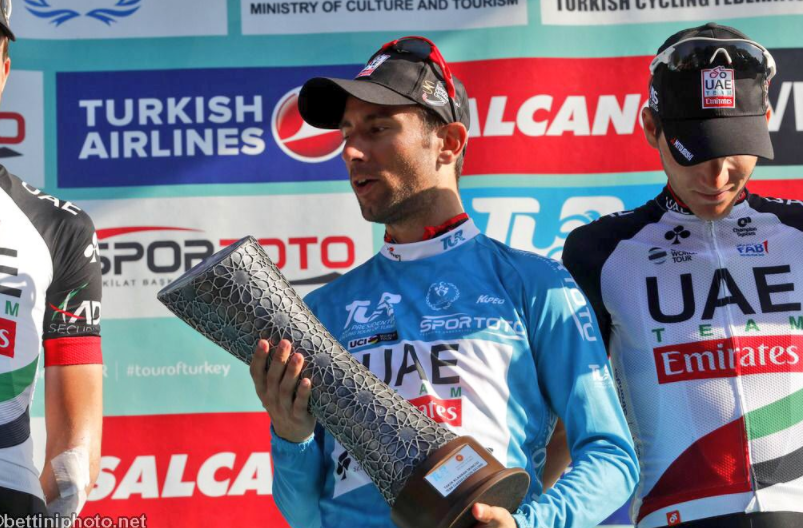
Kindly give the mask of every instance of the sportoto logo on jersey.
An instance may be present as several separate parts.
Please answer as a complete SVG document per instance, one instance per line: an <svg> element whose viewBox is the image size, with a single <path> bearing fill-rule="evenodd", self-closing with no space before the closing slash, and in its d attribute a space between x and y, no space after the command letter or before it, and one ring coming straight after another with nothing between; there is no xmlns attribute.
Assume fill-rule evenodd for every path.
<svg viewBox="0 0 803 528"><path fill-rule="evenodd" d="M63 187L102 187L147 185L313 181L346 179L347 173L341 160L336 159L342 148L342 137L338 131L316 129L303 122L297 106L299 87L313 75L352 76L357 67L323 67L319 68L273 68L65 73L57 74L58 148L59 184ZM82 86L93 85L91 96Z"/></svg>
<svg viewBox="0 0 803 528"><path fill-rule="evenodd" d="M214 0L170 0L169 2L153 0L14 0L15 5L20 6L14 9L13 24L16 33L33 39L73 39L190 36L223 35L227 34L227 12L225 3Z"/></svg>
<svg viewBox="0 0 803 528"><path fill-rule="evenodd" d="M297 87L283 96L275 106L271 121L271 126L274 139L283 152L294 159L304 162L315 163L326 161L340 154L344 144L341 133L337 130L326 130L313 127L305 122L302 118L298 108L298 98L301 87Z"/></svg>
<svg viewBox="0 0 803 528"><path fill-rule="evenodd" d="M270 452L268 416L264 413L217 413L209 414L106 417L104 421L103 452L99 476L86 505L84 515L140 516L144 513L150 526L176 526L187 524L201 526L218 525L255 526L266 521L270 526L287 527L272 500L273 467ZM217 433L201 435L194 433L199 427ZM252 508L255 500L261 504L260 508Z"/></svg>

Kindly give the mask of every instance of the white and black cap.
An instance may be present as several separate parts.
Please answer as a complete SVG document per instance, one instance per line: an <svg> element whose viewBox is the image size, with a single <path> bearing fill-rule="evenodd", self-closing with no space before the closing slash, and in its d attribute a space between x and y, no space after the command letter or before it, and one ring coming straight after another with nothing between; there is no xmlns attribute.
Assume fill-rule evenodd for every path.
<svg viewBox="0 0 803 528"><path fill-rule="evenodd" d="M765 48L734 28L710 23L702 26L684 30L673 35L658 49L658 54L651 64L652 77L649 100L652 110L658 113L672 155L680 165L689 166L717 158L736 155L750 155L770 159L774 156L767 123L769 81L775 72L775 62Z"/></svg>

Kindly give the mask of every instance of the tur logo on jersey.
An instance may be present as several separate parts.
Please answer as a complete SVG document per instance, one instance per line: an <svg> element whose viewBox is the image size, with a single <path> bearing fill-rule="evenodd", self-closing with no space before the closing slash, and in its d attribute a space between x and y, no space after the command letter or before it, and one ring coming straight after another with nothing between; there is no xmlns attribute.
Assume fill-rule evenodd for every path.
<svg viewBox="0 0 803 528"><path fill-rule="evenodd" d="M16 322L6 319L0 318L0 355L13 358L14 356L16 333Z"/></svg>
<svg viewBox="0 0 803 528"><path fill-rule="evenodd" d="M296 87L283 96L275 106L271 121L272 132L276 143L284 153L294 159L302 162L317 163L326 161L335 157L343 150L344 142L340 131L315 128L304 121L301 116L298 106L298 99L301 87Z"/></svg>
<svg viewBox="0 0 803 528"><path fill-rule="evenodd" d="M374 322L385 321L394 319L394 305L398 304L401 300L401 296L394 293L384 292L373 310L369 313L372 303L366 300L355 300L345 308L349 313L344 329L345 331L354 325L368 325Z"/></svg>

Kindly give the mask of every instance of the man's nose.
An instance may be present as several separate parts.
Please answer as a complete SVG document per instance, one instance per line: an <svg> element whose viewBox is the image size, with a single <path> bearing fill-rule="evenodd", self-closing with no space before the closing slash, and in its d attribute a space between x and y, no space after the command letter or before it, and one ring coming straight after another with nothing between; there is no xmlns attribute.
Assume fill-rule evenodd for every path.
<svg viewBox="0 0 803 528"><path fill-rule="evenodd" d="M345 141L344 147L341 156L347 165L354 162L365 161L367 160L367 148L364 141L360 139L358 134L355 133L350 135Z"/></svg>
<svg viewBox="0 0 803 528"><path fill-rule="evenodd" d="M706 186L711 190L719 190L726 186L730 178L727 163L727 158L716 158L703 163L702 170L702 177Z"/></svg>

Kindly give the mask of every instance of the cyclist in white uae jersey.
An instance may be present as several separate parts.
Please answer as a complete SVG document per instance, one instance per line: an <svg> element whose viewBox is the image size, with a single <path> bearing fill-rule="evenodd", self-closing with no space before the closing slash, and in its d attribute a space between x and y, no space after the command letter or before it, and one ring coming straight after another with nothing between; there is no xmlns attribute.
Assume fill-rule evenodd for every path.
<svg viewBox="0 0 803 528"><path fill-rule="evenodd" d="M570 233L564 249L563 261L592 302L613 363L616 382L639 456L642 474L631 513L640 528L679 526L686 528L797 528L803 526L803 252L803 202L752 196L745 188L759 157L773 157L767 124L767 89L776 67L768 51L733 28L709 24L677 33L665 42L651 66L650 107L642 112L646 138L660 153L669 184L657 198L636 210L610 215Z"/></svg>
<svg viewBox="0 0 803 528"><path fill-rule="evenodd" d="M70 516L80 510L99 470L102 413L101 389L102 375L100 339L101 273L97 242L90 218L71 202L63 201L27 184L0 166L0 521L10 522L39 514ZM33 462L33 444L29 411L35 387L41 346L44 345L45 419L47 438L45 449L45 467L40 475ZM0 95L9 73L8 40L15 38L9 28L10 0L0 0L0 24L3 59L0 69Z"/></svg>
<svg viewBox="0 0 803 528"><path fill-rule="evenodd" d="M345 138L343 154L364 219L386 225L387 241L379 255L308 297L312 310L355 357L435 421L461 434L474 436L506 466L523 468L531 475L531 487L517 512L474 503L472 511L479 527L592 528L628 499L635 484L635 455L606 365L607 360L589 307L569 275L557 262L509 248L482 235L463 211L456 184L469 126L468 96L430 41L412 36L386 44L353 80L314 78L303 85L299 100L300 113L311 126L341 130ZM270 414L273 428L274 494L277 505L293 528L342 527L391 528L390 508L359 466L328 433L314 430L314 418L306 411L311 382L298 379L302 366L300 354L290 356L290 343L282 342L266 375L267 341L262 341L252 360L251 372L259 398ZM562 418L575 460L575 468L546 492L541 482L545 449L558 415Z"/></svg>

